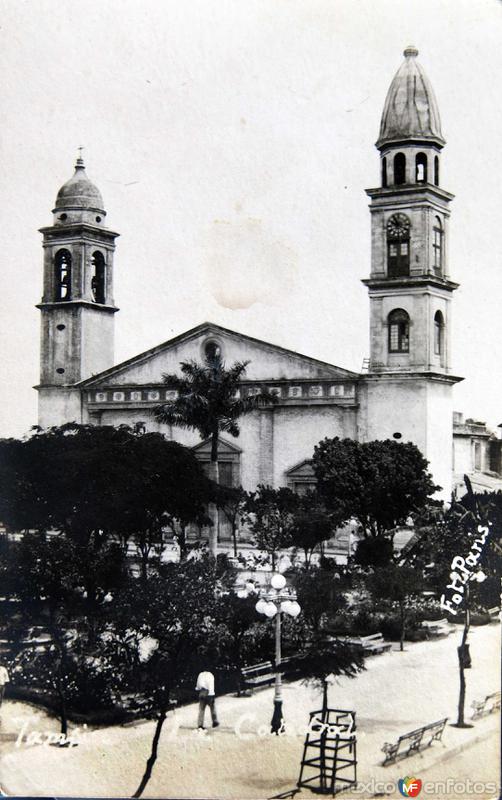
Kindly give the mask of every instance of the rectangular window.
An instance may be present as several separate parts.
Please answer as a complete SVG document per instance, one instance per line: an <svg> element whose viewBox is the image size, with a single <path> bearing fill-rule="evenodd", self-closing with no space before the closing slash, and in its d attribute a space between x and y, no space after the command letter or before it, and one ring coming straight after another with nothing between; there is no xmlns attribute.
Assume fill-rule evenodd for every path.
<svg viewBox="0 0 502 800"><path fill-rule="evenodd" d="M474 445L474 469L480 471L481 469L481 443L479 442L475 442Z"/></svg>
<svg viewBox="0 0 502 800"><path fill-rule="evenodd" d="M233 462L219 462L219 481L222 486L230 487L234 486L233 473Z"/></svg>
<svg viewBox="0 0 502 800"><path fill-rule="evenodd" d="M392 324L390 327L390 336L389 340L390 346L390 350L393 352L399 352L399 324Z"/></svg>
<svg viewBox="0 0 502 800"><path fill-rule="evenodd" d="M303 482L293 482L293 490L297 495L303 496L310 492L315 491L316 487L316 482L311 483L302 481Z"/></svg>
<svg viewBox="0 0 502 800"><path fill-rule="evenodd" d="M408 240L388 241L388 263L387 265L389 277L397 277L409 275L410 265L410 241Z"/></svg>
<svg viewBox="0 0 502 800"><path fill-rule="evenodd" d="M389 351L396 353L405 353L409 352L409 337L408 324L405 322L398 322L394 323L391 323L389 327Z"/></svg>
<svg viewBox="0 0 502 800"><path fill-rule="evenodd" d="M219 484L223 486L232 487L237 485L237 463L234 470L234 462L225 462L219 461L218 464ZM205 461L201 463L205 475L209 477L210 471L210 462Z"/></svg>
<svg viewBox="0 0 502 800"><path fill-rule="evenodd" d="M442 267L442 232L436 228L434 229L433 252L433 266L436 271L441 271Z"/></svg>

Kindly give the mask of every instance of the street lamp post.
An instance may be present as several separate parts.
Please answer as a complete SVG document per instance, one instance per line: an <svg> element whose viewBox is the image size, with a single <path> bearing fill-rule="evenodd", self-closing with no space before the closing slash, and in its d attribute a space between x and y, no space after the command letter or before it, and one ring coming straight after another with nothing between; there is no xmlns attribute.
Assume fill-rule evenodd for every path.
<svg viewBox="0 0 502 800"><path fill-rule="evenodd" d="M255 606L258 613L262 614L271 619L275 617L275 676L274 709L271 724L271 732L277 734L281 731L284 723L282 713L282 678L280 670L281 660L281 627L282 615L286 614L292 617L297 617L301 610L300 606L296 601L296 596L294 592L286 588L286 580L283 575L277 573L272 576L271 586L258 601Z"/></svg>

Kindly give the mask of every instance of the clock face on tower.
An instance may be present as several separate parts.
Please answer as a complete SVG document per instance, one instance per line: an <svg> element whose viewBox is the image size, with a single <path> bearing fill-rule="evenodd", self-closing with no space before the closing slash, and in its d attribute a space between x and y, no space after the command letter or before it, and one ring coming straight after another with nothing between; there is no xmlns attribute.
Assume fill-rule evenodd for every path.
<svg viewBox="0 0 502 800"><path fill-rule="evenodd" d="M407 216L401 213L396 213L390 217L387 223L387 230L389 238L402 240L409 238L409 233L411 225Z"/></svg>

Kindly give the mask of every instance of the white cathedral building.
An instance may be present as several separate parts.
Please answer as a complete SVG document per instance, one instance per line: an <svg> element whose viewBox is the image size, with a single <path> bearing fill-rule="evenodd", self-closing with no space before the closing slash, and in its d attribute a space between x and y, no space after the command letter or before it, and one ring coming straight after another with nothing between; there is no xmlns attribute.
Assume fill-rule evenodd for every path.
<svg viewBox="0 0 502 800"><path fill-rule="evenodd" d="M453 197L441 184L441 156L444 143L436 98L413 47L409 47L387 93L377 144L381 167L381 186L369 189L372 239L370 275L364 279L370 298L370 359L363 373L353 372L207 322L114 366L114 257L116 233L107 228L102 195L86 175L82 158L77 159L75 174L58 192L51 226L42 228L44 252L44 284L41 304L41 369L39 391L39 425L46 427L72 421L102 425L145 423L146 427L191 446L202 461L209 460L209 446L192 433L157 424L150 410L174 396L161 380L164 373L178 372L180 362L191 359L201 361L217 347L227 366L237 360L250 360L241 391L247 395L265 387L277 395L277 404L257 409L243 419L238 439L223 438L220 447L220 473L222 481L253 490L258 483L299 488L314 482L310 461L315 445L325 437L348 437L361 441L392 438L414 442L428 459L433 477L448 498L452 487L452 386L461 379L451 374L450 307L457 284L450 279L448 261L449 205Z"/></svg>

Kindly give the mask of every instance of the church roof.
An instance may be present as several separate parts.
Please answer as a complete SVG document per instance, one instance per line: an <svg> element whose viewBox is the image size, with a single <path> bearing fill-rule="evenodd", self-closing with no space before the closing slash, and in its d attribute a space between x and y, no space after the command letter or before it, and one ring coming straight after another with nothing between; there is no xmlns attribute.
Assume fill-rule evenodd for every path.
<svg viewBox="0 0 502 800"><path fill-rule="evenodd" d="M405 60L397 72L388 91L383 111L377 147L393 142L409 139L422 139L435 141L441 146L445 144L441 129L441 124L437 102L431 85L422 67L416 59L419 51L413 47L408 47L404 52Z"/></svg>
<svg viewBox="0 0 502 800"><path fill-rule="evenodd" d="M83 388L112 380L121 373L133 374L134 368L151 361L169 350L176 348L178 353L178 345L203 337L212 336L232 339L240 342L243 346L243 355L247 359L247 350L254 351L249 353L249 358L253 363L253 354L257 354L257 349L286 357L289 361L308 366L315 371L319 378L338 380L355 380L359 378L359 374L336 366L320 360L303 355L288 349L223 327L209 322L205 322L175 337L114 366L109 369L81 381L76 385ZM263 378L250 377L246 380L270 380L275 376L263 374Z"/></svg>
<svg viewBox="0 0 502 800"><path fill-rule="evenodd" d="M104 206L101 194L97 187L90 181L85 171L84 161L78 157L75 167L75 173L60 189L57 195L56 202L56 209L67 208L87 209L91 208L104 212Z"/></svg>

